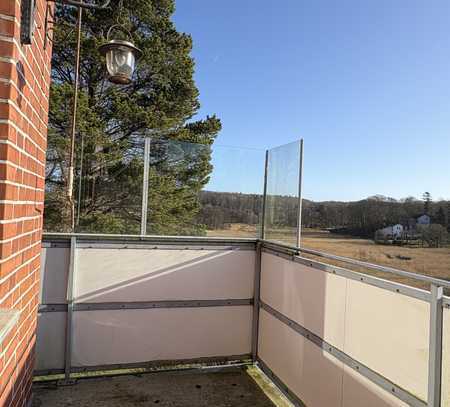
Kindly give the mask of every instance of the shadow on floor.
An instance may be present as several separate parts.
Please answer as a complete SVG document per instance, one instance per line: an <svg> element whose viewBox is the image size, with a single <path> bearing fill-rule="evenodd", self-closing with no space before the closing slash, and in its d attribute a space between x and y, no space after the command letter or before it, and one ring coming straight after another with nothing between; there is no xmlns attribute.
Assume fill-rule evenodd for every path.
<svg viewBox="0 0 450 407"><path fill-rule="evenodd" d="M247 373L244 368L233 368L216 372L170 372L130 375L105 378L96 378L82 379L72 386L58 386L54 383L35 383L33 407L136 407L147 406L170 407L247 407L273 407L280 404L271 401L251 377Z"/></svg>

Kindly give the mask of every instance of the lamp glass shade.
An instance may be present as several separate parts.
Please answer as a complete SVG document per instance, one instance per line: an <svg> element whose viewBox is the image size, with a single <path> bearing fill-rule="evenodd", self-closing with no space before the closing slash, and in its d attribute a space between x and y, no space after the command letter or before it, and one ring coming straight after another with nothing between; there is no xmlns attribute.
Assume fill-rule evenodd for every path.
<svg viewBox="0 0 450 407"><path fill-rule="evenodd" d="M122 47L111 49L106 53L106 59L107 69L110 77L110 81L116 83L124 83L122 84L130 83L135 67L135 57L134 52L130 49Z"/></svg>
<svg viewBox="0 0 450 407"><path fill-rule="evenodd" d="M130 42L126 41L113 39L99 48L100 52L105 55L108 74L109 75L108 79L113 83L120 84L127 84L131 83L136 63L136 59L141 55L141 51Z"/></svg>

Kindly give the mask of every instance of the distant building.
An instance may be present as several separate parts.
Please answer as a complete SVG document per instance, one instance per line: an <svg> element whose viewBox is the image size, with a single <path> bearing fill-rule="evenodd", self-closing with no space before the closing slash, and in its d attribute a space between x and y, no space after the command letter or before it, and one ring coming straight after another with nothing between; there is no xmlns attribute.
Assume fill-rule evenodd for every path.
<svg viewBox="0 0 450 407"><path fill-rule="evenodd" d="M428 214L423 214L415 218L411 218L407 220L404 224L398 224L386 227L382 229L377 230L375 237L375 240L389 240L412 239L417 237L420 232L419 230L419 226L429 226L431 223L431 218Z"/></svg>
<svg viewBox="0 0 450 407"><path fill-rule="evenodd" d="M389 226L384 228L377 231L378 236L385 238L396 239L398 239L402 237L404 231L404 227L400 224L396 224L396 225Z"/></svg>
<svg viewBox="0 0 450 407"><path fill-rule="evenodd" d="M416 221L417 225L430 225L431 223L431 217L429 215L425 214L424 214L420 216L419 216Z"/></svg>

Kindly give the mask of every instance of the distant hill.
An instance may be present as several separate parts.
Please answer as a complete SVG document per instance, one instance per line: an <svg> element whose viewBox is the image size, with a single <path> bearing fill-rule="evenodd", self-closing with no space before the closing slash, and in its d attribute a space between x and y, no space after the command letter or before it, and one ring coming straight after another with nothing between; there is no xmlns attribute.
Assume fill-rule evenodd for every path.
<svg viewBox="0 0 450 407"><path fill-rule="evenodd" d="M304 227L328 229L364 237L373 237L375 231L385 226L406 222L424 212L424 202L413 198L398 200L380 195L376 195L363 200L350 202L334 201L315 202L310 200L303 199L302 222ZM201 209L197 217L198 222L206 225L208 229L223 229L228 224L239 223L253 225L258 224L262 210L262 196L257 194L249 194L222 192L202 191L199 196ZM297 198L286 196L268 196L267 206L272 223L281 226L296 226L297 208ZM433 223L440 224L450 230L450 201L440 201L430 203L429 212Z"/></svg>

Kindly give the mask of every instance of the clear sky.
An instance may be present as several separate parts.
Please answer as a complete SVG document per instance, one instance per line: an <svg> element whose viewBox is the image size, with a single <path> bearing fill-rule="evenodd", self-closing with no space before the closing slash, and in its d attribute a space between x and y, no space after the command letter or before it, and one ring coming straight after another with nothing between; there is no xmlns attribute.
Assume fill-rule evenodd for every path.
<svg viewBox="0 0 450 407"><path fill-rule="evenodd" d="M411 195L420 197L424 191L430 191L434 198L450 198L450 0L328 0L226 0L178 0L174 19L177 29L191 34L194 42L193 56L196 60L196 83L200 90L201 117L215 113L222 119L223 129L217 141L217 145L230 145L264 149L287 143L302 137L305 141L305 197L317 200L358 200L377 193L399 198ZM260 191L261 154L250 149L249 159L235 159L231 153L227 172L219 167L225 164L216 164L216 169L227 176L213 177L211 189L228 190L239 189L243 192ZM242 171L242 164L253 171Z"/></svg>

